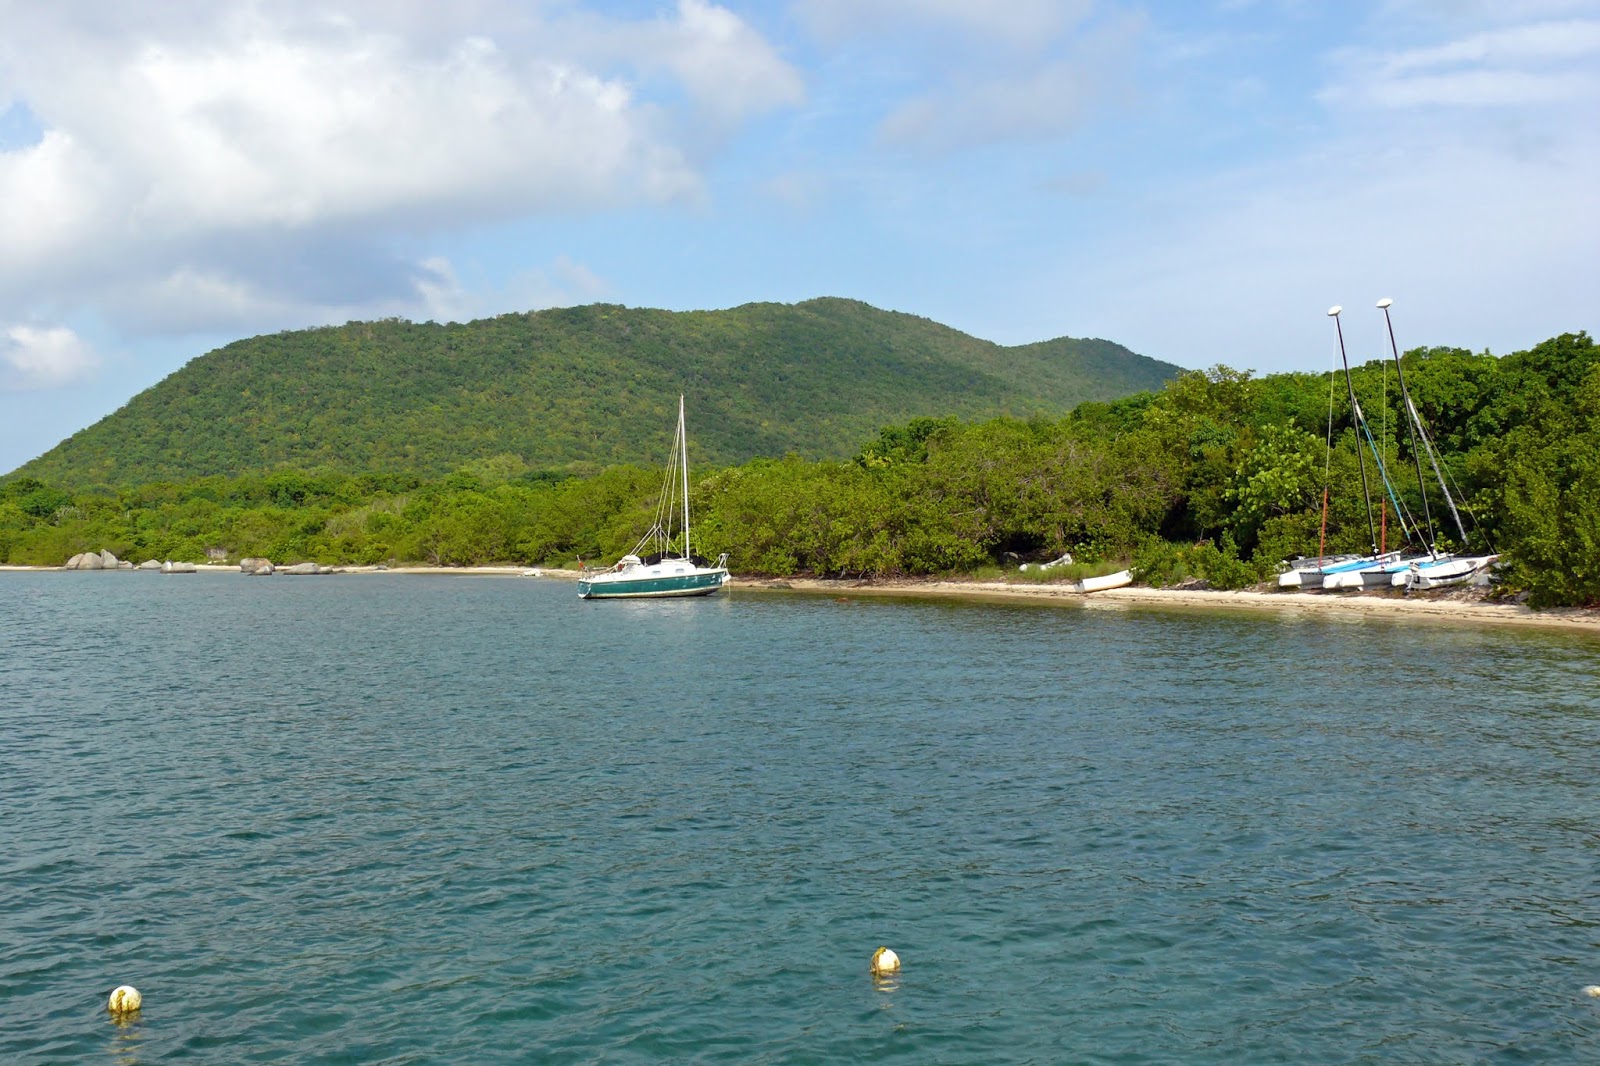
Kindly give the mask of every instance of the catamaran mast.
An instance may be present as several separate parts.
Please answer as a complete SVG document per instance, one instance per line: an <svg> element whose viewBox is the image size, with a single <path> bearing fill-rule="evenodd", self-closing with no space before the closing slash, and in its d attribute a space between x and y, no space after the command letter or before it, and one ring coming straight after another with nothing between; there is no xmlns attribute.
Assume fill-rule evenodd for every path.
<svg viewBox="0 0 1600 1066"><path fill-rule="evenodd" d="M1369 525L1369 532L1372 558L1377 558L1379 554L1377 532L1372 513L1370 491L1364 463L1364 457L1360 445L1360 432L1359 423L1362 417L1357 404L1345 349L1339 317L1343 307L1335 305L1326 313L1335 320L1341 357L1347 384L1347 389L1353 417L1357 422L1357 455Z"/></svg>
<svg viewBox="0 0 1600 1066"><path fill-rule="evenodd" d="M1431 517L1431 510L1427 497L1427 490L1421 462L1421 452L1418 442L1417 417L1408 392L1388 310L1392 303L1392 299L1385 297L1376 304L1384 313L1403 402L1408 410L1407 430L1413 452L1426 523L1428 528L1430 555L1437 559L1437 535Z"/></svg>
<svg viewBox="0 0 1600 1066"><path fill-rule="evenodd" d="M1403 400L1408 410L1411 426L1415 427L1412 438L1418 471L1419 485L1422 489L1425 515L1428 509L1424 479L1421 466L1421 453L1417 451L1417 440L1419 436L1461 537L1463 548L1468 543L1465 529L1426 433L1421 423L1420 416L1406 391L1403 374L1400 379ZM1376 304L1384 314L1398 372L1400 360L1393 332L1389 309L1393 301L1385 297ZM1434 536L1431 518L1429 522L1430 537Z"/></svg>
<svg viewBox="0 0 1600 1066"><path fill-rule="evenodd" d="M678 445L682 474L682 498L684 530L684 542L683 557L691 560L689 504L688 493L688 473L686 435L684 408L684 397L680 393L680 407L678 429Z"/></svg>

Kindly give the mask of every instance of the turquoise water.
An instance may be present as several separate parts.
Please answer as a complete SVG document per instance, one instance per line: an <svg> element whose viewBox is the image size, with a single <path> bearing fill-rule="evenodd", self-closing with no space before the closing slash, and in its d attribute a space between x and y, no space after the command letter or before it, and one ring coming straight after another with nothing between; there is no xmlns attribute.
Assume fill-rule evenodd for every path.
<svg viewBox="0 0 1600 1066"><path fill-rule="evenodd" d="M1577 636L1292 617L873 601L747 593L709 600L584 603L557 581L386 576L307 579L49 573L0 575L0 1062L16 1062L1015 1062L1574 1062L1600 1059L1600 947L1600 644ZM114 1025L103 1004L119 983L138 985L146 1007L132 1024ZM899 979L875 984L866 963L881 943L906 961Z"/></svg>

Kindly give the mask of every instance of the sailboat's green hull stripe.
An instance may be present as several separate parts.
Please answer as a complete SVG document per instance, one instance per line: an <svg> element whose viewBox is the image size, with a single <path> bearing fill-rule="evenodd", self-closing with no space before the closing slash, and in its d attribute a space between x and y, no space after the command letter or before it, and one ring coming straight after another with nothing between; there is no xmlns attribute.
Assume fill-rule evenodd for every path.
<svg viewBox="0 0 1600 1066"><path fill-rule="evenodd" d="M723 573L713 573L599 582L579 580L578 593L581 598L666 597L709 595L721 588Z"/></svg>

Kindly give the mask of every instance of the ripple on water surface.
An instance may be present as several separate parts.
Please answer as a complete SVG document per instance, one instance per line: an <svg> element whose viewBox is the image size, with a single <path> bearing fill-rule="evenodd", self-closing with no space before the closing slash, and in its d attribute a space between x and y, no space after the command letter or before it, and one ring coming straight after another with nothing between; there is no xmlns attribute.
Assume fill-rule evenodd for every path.
<svg viewBox="0 0 1600 1066"><path fill-rule="evenodd" d="M1125 1062L1582 1060L1600 1053L1600 1004L1578 990L1600 980L1600 839L1593 819L1600 768L1600 670L1593 641L1558 635L1216 615L735 595L710 601L581 603L559 582L385 577L249 582L217 576L0 574L0 1059L28 1061L770 1061ZM103 1009L112 986L137 983L146 1009L121 1027ZM874 983L866 963L879 943L899 951L905 970Z"/></svg>

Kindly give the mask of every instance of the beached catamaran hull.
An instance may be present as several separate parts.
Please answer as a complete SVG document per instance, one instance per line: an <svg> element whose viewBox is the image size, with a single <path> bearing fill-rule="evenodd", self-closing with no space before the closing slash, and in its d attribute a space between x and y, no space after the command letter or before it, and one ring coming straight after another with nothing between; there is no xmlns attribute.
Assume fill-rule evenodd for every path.
<svg viewBox="0 0 1600 1066"><path fill-rule="evenodd" d="M601 574L579 579L578 592L580 598L636 597L655 598L705 596L717 592L729 579L725 568L691 568L684 572L669 567L665 573L654 567L639 567L640 573Z"/></svg>
<svg viewBox="0 0 1600 1066"><path fill-rule="evenodd" d="M1367 557L1348 562L1336 564L1310 571L1300 571L1299 587L1304 591L1315 591L1341 587L1347 575L1357 575L1365 571L1382 569L1399 560L1399 552L1385 553L1376 558ZM1286 584L1280 576L1280 585Z"/></svg>
<svg viewBox="0 0 1600 1066"><path fill-rule="evenodd" d="M1278 576L1278 585L1282 588L1301 588L1307 575L1312 575L1315 583L1320 586L1323 574L1329 567L1360 561L1361 556L1345 554L1341 555L1314 557L1299 557L1285 562L1285 568Z"/></svg>
<svg viewBox="0 0 1600 1066"><path fill-rule="evenodd" d="M1485 573L1499 559L1498 554L1470 557L1455 557L1411 567L1406 572L1394 574L1393 584L1411 590L1425 590L1467 583Z"/></svg>

